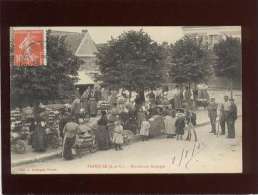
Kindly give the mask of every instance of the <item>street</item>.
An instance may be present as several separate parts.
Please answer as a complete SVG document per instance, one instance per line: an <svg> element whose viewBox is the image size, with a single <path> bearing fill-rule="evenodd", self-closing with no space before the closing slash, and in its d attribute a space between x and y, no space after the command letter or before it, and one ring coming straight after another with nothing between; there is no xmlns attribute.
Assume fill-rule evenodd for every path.
<svg viewBox="0 0 258 195"><path fill-rule="evenodd" d="M210 125L207 125L196 128L198 138L198 142L190 141L178 141L175 139L168 139L164 137L154 138L144 142L140 141L123 147L123 150L119 151L112 149L105 151L99 151L95 153L87 153L81 158L77 158L70 161L65 161L61 158L14 167L12 169L12 174L97 174L116 173L226 173L237 173L242 172L242 117L239 117L236 123L236 139L233 140L227 139L223 136L217 136L209 133L210 129Z"/></svg>

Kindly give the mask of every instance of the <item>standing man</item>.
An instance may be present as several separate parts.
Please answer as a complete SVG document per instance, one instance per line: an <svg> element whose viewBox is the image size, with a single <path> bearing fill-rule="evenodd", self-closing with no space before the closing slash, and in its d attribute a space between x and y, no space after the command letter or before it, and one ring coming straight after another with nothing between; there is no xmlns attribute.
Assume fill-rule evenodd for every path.
<svg viewBox="0 0 258 195"><path fill-rule="evenodd" d="M225 125L227 122L229 112L230 106L230 102L228 100L228 96L224 96L224 102L221 106L221 110L220 111L221 115L220 120L221 131L222 129L221 135L225 135Z"/></svg>
<svg viewBox="0 0 258 195"><path fill-rule="evenodd" d="M198 94L198 90L196 85L194 85L194 88L192 92L193 94L193 106L195 110L197 106L196 102L197 104Z"/></svg>
<svg viewBox="0 0 258 195"><path fill-rule="evenodd" d="M210 120L212 130L211 128L211 131L208 133L212 133L216 134L216 125L217 111L218 105L219 104L215 103L215 98L211 98L210 101L210 102L208 106L208 116Z"/></svg>
<svg viewBox="0 0 258 195"><path fill-rule="evenodd" d="M75 100L73 102L71 106L71 113L74 118L75 116L76 121L77 119L77 122L80 116L81 103L79 97L77 96Z"/></svg>
<svg viewBox="0 0 258 195"><path fill-rule="evenodd" d="M230 100L229 98L230 105L228 115L227 122L228 130L228 134L227 138L235 138L235 122L237 118L237 107L235 103L234 102L233 98L231 98Z"/></svg>
<svg viewBox="0 0 258 195"><path fill-rule="evenodd" d="M63 130L64 136L63 146L63 150L62 155L63 153L63 158L66 160L71 160L73 159L72 148L76 140L76 136L79 129L79 125L75 122L74 117L73 120L71 120L65 125Z"/></svg>
<svg viewBox="0 0 258 195"><path fill-rule="evenodd" d="M185 90L183 95L186 102L187 103L187 107L190 107L191 105L191 100L192 94L190 89L187 85L185 88Z"/></svg>

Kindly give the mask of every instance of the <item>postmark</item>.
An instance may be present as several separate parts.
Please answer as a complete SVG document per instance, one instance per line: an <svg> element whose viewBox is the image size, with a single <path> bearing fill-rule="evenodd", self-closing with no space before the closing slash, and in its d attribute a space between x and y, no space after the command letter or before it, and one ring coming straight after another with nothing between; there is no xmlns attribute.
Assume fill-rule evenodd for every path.
<svg viewBox="0 0 258 195"><path fill-rule="evenodd" d="M19 29L13 31L13 39L14 65L17 66L37 66L46 65L46 31L43 29L27 30Z"/></svg>

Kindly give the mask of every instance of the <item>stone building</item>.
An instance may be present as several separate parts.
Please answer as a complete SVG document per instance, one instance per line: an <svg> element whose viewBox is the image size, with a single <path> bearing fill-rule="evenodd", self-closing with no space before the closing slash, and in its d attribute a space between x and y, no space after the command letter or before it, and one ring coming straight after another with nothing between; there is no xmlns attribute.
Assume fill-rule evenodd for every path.
<svg viewBox="0 0 258 195"><path fill-rule="evenodd" d="M203 44L203 45L208 47L208 49L212 49L216 43L217 43L221 40L226 38L226 36L229 36L237 38L240 40L241 40L241 27L239 26L183 26L182 28L184 36L185 35L192 36L201 40Z"/></svg>

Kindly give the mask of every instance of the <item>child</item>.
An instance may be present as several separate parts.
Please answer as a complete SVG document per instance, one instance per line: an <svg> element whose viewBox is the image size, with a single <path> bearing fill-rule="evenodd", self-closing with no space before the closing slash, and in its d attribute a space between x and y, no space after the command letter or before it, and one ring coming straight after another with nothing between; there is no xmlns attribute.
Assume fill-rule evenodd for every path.
<svg viewBox="0 0 258 195"><path fill-rule="evenodd" d="M114 130L113 137L113 142L115 146L115 150L122 150L123 138L123 128L119 120L115 122L115 126L113 132Z"/></svg>
<svg viewBox="0 0 258 195"><path fill-rule="evenodd" d="M148 140L147 139L149 135L150 124L149 121L146 120L146 115L141 124L140 133L141 137L142 135L142 141Z"/></svg>
<svg viewBox="0 0 258 195"><path fill-rule="evenodd" d="M180 140L178 139L182 140L182 137L184 133L185 123L185 117L184 113L177 113L176 116L176 123L175 121L176 130L177 140Z"/></svg>

